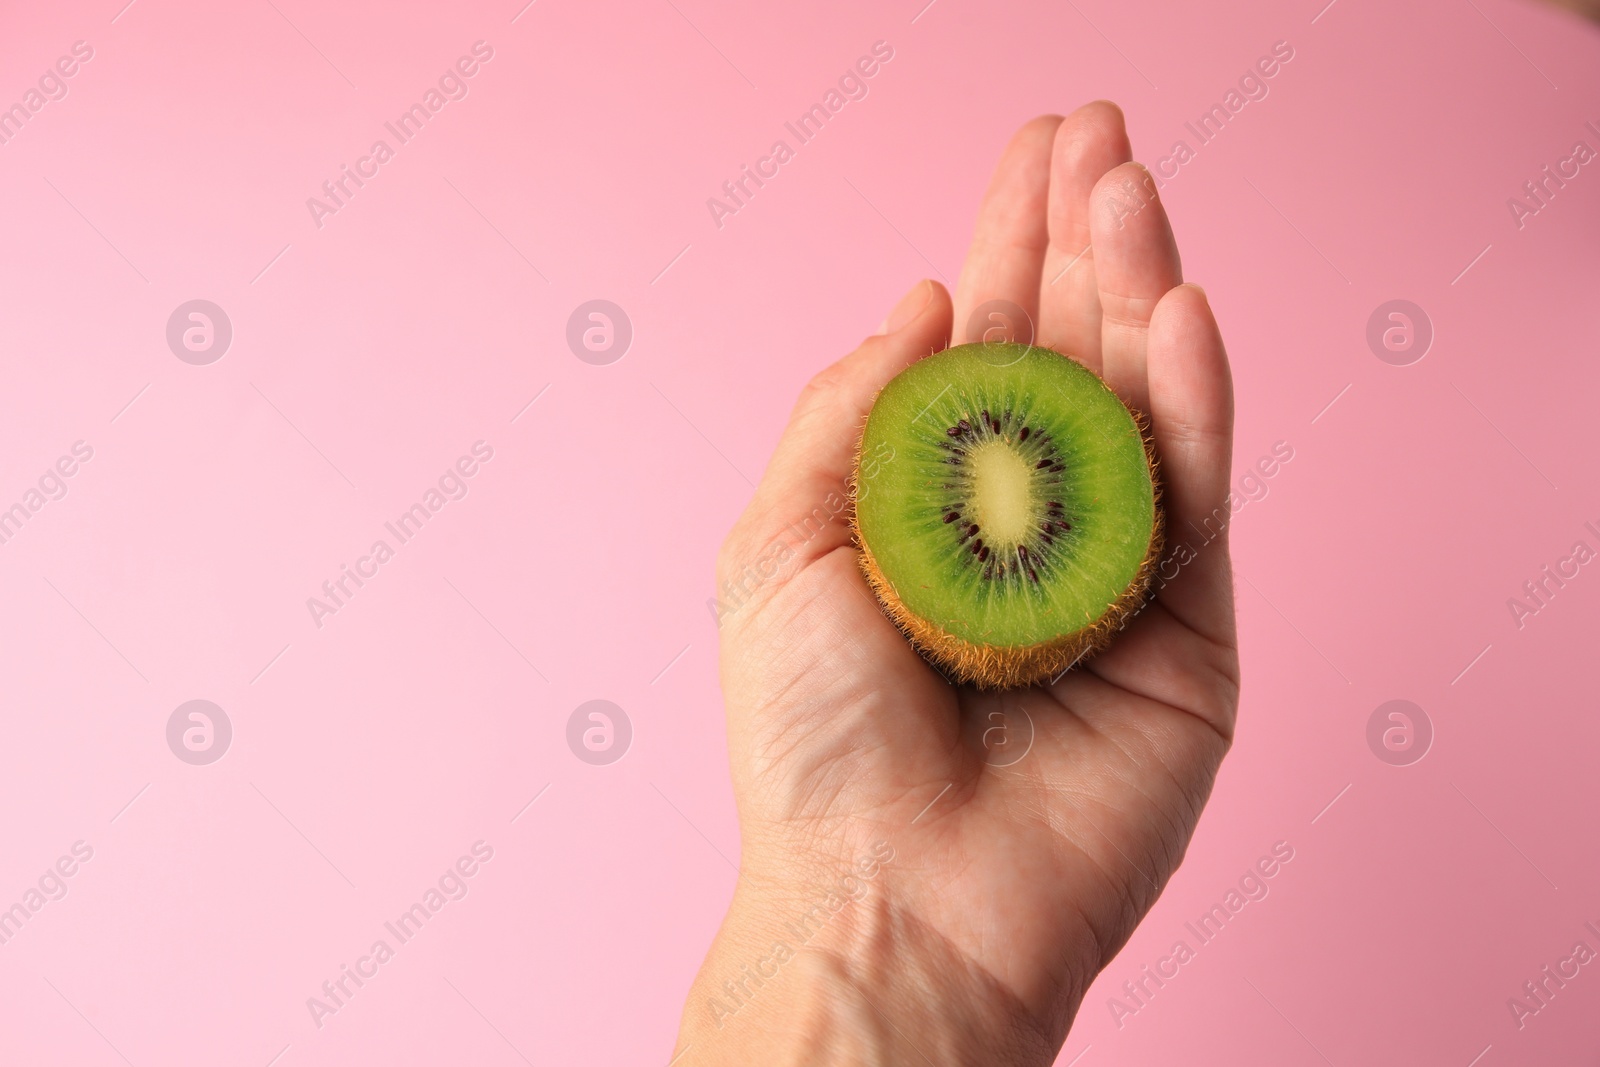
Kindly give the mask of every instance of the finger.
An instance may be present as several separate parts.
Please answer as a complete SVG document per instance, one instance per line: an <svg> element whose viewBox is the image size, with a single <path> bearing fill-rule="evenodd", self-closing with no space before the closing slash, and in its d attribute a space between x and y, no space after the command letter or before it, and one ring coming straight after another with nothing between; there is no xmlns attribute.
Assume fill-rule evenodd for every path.
<svg viewBox="0 0 1600 1067"><path fill-rule="evenodd" d="M1125 694L1135 694L1184 719L1200 722L1210 729L1201 731L1198 739L1209 743L1207 731L1230 741L1233 735L1239 690L1237 656L1232 645L1215 643L1181 621L1158 600L1148 605L1108 649L1087 662L1083 671L1072 671L1052 686L1052 693L1078 711L1070 694L1080 691L1084 674L1114 685ZM1139 729L1145 731L1167 716L1161 714L1142 722ZM1193 741L1195 735L1183 727Z"/></svg>
<svg viewBox="0 0 1600 1067"><path fill-rule="evenodd" d="M1063 121L1056 134L1051 162L1047 217L1048 245L1043 265L1039 303L1038 342L1076 358L1098 372L1101 368L1101 314L1095 264L1090 237L1090 198L1097 181L1111 169L1132 159L1122 111L1110 101L1094 101L1077 109Z"/></svg>
<svg viewBox="0 0 1600 1067"><path fill-rule="evenodd" d="M1161 465L1167 543L1155 577L1155 598L1105 652L1088 662L1088 672L1120 688L1192 714L1225 739L1232 737L1238 690L1232 579L1227 546L1233 409L1231 379L1221 337L1202 289L1184 284L1170 291L1156 307L1149 328L1148 359L1152 428ZM1074 691L1071 673L1054 688L1059 694Z"/></svg>
<svg viewBox="0 0 1600 1067"><path fill-rule="evenodd" d="M1101 176L1091 196L1090 226L1102 319L1101 338L1103 377L1126 402L1141 410L1147 410L1146 351L1149 320L1159 300L1181 280L1181 267L1177 248L1152 175L1138 163L1126 163Z"/></svg>
<svg viewBox="0 0 1600 1067"><path fill-rule="evenodd" d="M973 239L958 285L954 307L953 344L978 341L991 326L1021 328L1002 313L999 319L974 325L970 320L982 303L1001 299L1021 309L1031 324L1037 322L1039 282L1048 236L1045 218L1049 190L1051 151L1061 116L1047 115L1030 121L1015 134L1001 156L979 211ZM1018 339L1032 340L1018 333Z"/></svg>
<svg viewBox="0 0 1600 1067"><path fill-rule="evenodd" d="M912 288L890 315L880 333L867 339L851 354L816 375L802 393L752 501L730 535L723 561L737 571L752 557L784 543L804 557L785 566L791 574L807 561L849 542L847 504L848 485L865 416L882 387L910 363L948 345L951 305L947 291L937 283L926 279ZM789 536L789 530L805 530L804 536Z"/></svg>
<svg viewBox="0 0 1600 1067"><path fill-rule="evenodd" d="M1198 286L1182 285L1169 292L1155 308L1148 334L1148 377L1152 426L1163 482L1163 500L1167 521L1167 568L1157 578L1161 602L1180 620L1215 642L1232 645L1234 630L1231 571L1228 558L1233 407L1231 376L1221 336L1205 294Z"/></svg>

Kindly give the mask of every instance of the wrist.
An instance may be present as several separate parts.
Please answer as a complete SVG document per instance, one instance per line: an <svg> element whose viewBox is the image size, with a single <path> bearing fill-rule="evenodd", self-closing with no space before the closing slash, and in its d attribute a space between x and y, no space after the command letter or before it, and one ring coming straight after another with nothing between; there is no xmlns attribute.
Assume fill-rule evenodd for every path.
<svg viewBox="0 0 1600 1067"><path fill-rule="evenodd" d="M877 841L854 861L830 871L778 879L742 875L728 914L687 999L673 1067L725 1064L870 1064L1051 1063L1061 1035L1044 1032L1014 998L893 898L893 848Z"/></svg>

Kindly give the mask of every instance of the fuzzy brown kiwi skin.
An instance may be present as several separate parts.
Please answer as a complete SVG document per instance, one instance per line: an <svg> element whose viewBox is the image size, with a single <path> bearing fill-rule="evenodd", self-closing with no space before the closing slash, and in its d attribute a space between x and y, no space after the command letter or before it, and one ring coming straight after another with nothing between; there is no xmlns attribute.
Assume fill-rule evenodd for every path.
<svg viewBox="0 0 1600 1067"><path fill-rule="evenodd" d="M1152 485L1154 517L1151 538L1140 567L1125 590L1097 621L1082 630L1034 645L1011 647L986 646L961 638L916 615L907 607L877 563L858 526L856 503L860 489L862 449L867 418L857 436L854 461L848 488L850 525L859 551L858 563L887 615L925 658L958 684L969 684L984 690L1019 688L1051 681L1078 662L1105 648L1147 603L1165 543L1165 525L1159 464L1149 418L1143 412L1128 408L1140 433Z"/></svg>

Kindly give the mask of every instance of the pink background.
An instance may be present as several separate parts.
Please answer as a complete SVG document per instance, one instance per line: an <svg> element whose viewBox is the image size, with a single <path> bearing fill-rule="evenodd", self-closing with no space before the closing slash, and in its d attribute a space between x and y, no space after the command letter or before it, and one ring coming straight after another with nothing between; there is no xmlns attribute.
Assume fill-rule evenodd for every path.
<svg viewBox="0 0 1600 1067"><path fill-rule="evenodd" d="M1505 602L1600 522L1595 433L1600 162L1590 164L1519 230L1505 201L1600 124L1600 34L1559 12L1508 0L1014 4L656 2L414 5L112 0L9 13L0 40L0 102L16 100L78 39L95 55L0 152L1 508L18 501L80 439L94 455L0 550L5 745L0 750L0 908L19 900L80 839L94 854L0 951L0 1062L22 1064L666 1063L683 994L728 898L738 851L715 666L711 565L806 378L869 332L916 277L957 278L977 200L1001 144L1025 118L1106 96L1124 105L1138 156L1153 163L1279 39L1295 57L1164 189L1190 277L1209 289L1238 379L1237 478L1282 440L1295 454L1234 522L1246 690L1238 740L1182 871L1089 996L1060 1063L1508 1065L1592 1062L1600 1050L1600 966L1589 966L1519 1031L1505 1002L1600 923L1594 675L1600 568L1589 566L1519 630ZM895 51L869 88L719 230L704 204L881 39ZM319 230L305 204L478 39L495 50L468 87ZM320 1030L305 1003L480 839L494 858ZM481 439L495 457L320 630L305 603ZM1280 840L1295 859L1137 1014L1115 1023L1107 1003ZM1391 367L1366 347L1367 316L1393 297L1420 303L1437 334L1420 363ZM1391 767L1368 750L1367 718L1391 698L1420 704L1437 734L1422 762ZM625 760L591 767L565 744L568 715L591 698L622 706L635 733ZM620 362L590 366L566 347L567 316L594 297L623 306L635 336ZM220 362L189 366L166 347L168 315L195 297L225 308L235 337ZM234 726L224 759L192 767L167 748L167 717L189 699L214 700Z"/></svg>

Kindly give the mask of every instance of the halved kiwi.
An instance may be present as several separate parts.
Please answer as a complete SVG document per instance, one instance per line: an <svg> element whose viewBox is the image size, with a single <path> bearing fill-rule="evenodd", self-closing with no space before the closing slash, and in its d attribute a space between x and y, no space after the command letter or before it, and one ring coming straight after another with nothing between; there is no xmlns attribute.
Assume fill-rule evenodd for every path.
<svg viewBox="0 0 1600 1067"><path fill-rule="evenodd" d="M889 382L875 401L862 432L854 481L856 526L863 570L886 610L921 652L955 680L986 688L1021 686L1050 679L1107 642L1145 601L1163 543L1156 462L1146 424L1091 370L1053 350L1025 344L960 345L916 362Z"/></svg>

